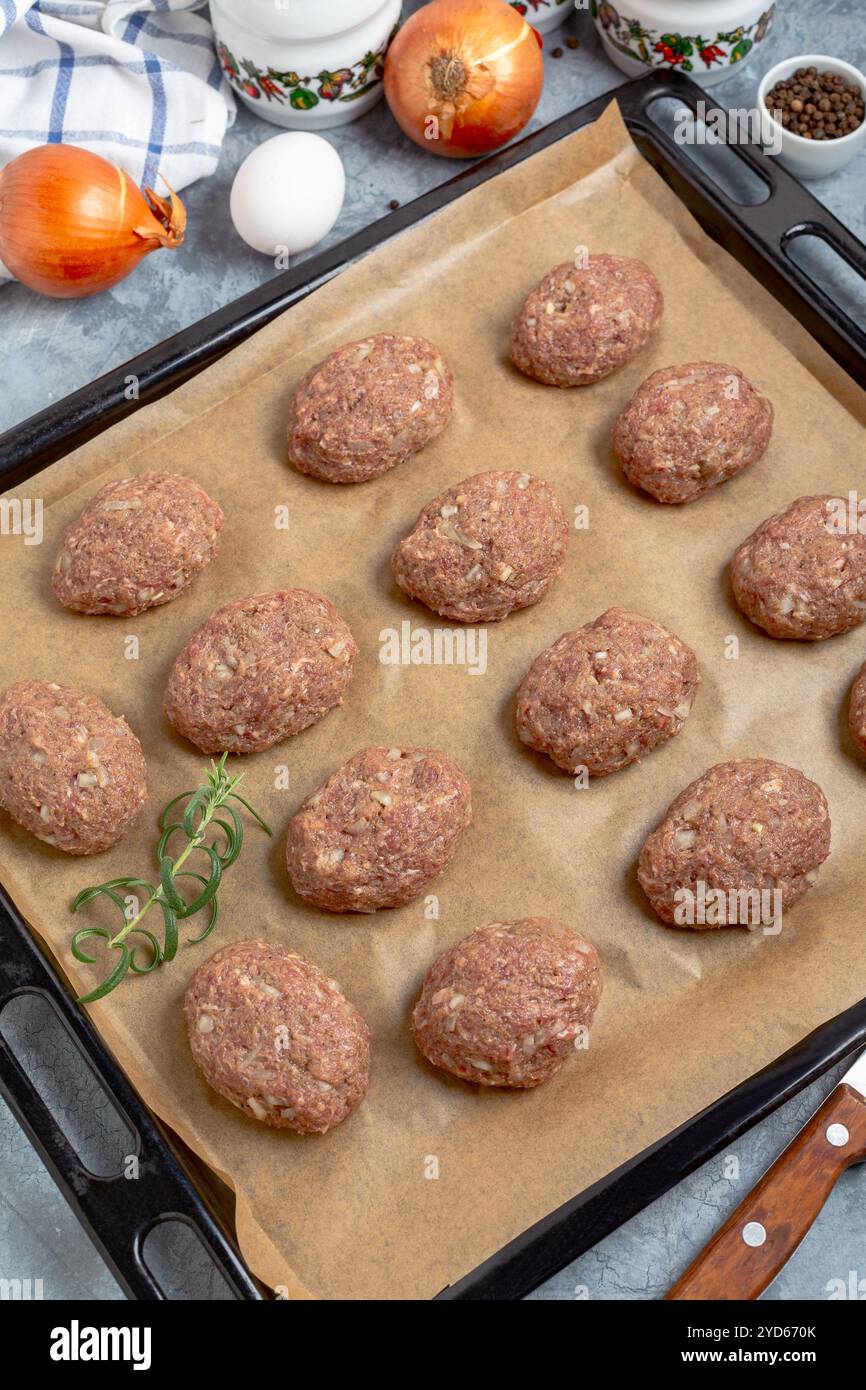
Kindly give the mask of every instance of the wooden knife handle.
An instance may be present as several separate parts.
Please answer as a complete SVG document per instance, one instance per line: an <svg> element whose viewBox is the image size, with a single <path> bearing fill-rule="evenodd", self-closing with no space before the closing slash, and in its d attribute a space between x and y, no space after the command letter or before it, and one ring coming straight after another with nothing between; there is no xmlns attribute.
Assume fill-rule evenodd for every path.
<svg viewBox="0 0 866 1390"><path fill-rule="evenodd" d="M866 1101L853 1087L843 1083L836 1088L665 1297L669 1300L755 1300L789 1259L817 1217L839 1176L850 1164L866 1157Z"/></svg>

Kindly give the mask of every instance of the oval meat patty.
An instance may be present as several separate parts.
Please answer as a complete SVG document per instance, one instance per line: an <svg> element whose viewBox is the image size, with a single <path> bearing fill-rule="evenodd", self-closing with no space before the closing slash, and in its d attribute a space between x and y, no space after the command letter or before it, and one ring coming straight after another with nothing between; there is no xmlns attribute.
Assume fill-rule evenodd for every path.
<svg viewBox="0 0 866 1390"><path fill-rule="evenodd" d="M333 982L314 963L284 947L256 939L237 942L221 949L195 971L185 996L184 1007L192 1056L210 1086L244 1113L271 1127L293 1130L301 1134L324 1133L340 1123L363 1101L369 1083L370 1035L364 1019Z"/></svg>
<svg viewBox="0 0 866 1390"><path fill-rule="evenodd" d="M401 905L419 896L452 860L471 818L470 782L452 757L433 749L370 747L360 751L328 778L321 788L307 798L289 824L286 849L289 874L296 893L316 905L333 912L368 912Z"/></svg>
<svg viewBox="0 0 866 1390"><path fill-rule="evenodd" d="M517 691L517 730L520 740L548 757L567 772L574 773L585 767L591 776L603 776L629 765L680 732L691 708L700 679L696 657L690 647L662 625L621 608L611 608L593 622L565 635L536 658Z"/></svg>
<svg viewBox="0 0 866 1390"><path fill-rule="evenodd" d="M296 589L257 595L232 602L214 613L190 638L172 667L164 699L164 715L182 735L208 754L257 752L304 730L342 702L358 650L350 630L328 599L305 590Z"/></svg>
<svg viewBox="0 0 866 1390"><path fill-rule="evenodd" d="M436 347L425 338L380 334L341 346L304 375L290 402L288 434L290 462L301 472L335 483L356 483L373 479L422 449L444 429L452 414L454 402L453 375Z"/></svg>
<svg viewBox="0 0 866 1390"><path fill-rule="evenodd" d="M810 887L830 850L830 821L825 793L800 771L768 759L743 759L713 766L689 786L672 802L660 826L648 836L639 856L638 879L657 914L668 924L703 926L755 925L755 904L745 896L752 890L778 893L781 910L786 910ZM726 922L677 922L677 908L684 900L684 891L696 901L710 889L733 895Z"/></svg>
<svg viewBox="0 0 866 1390"><path fill-rule="evenodd" d="M167 603L183 591L216 555L224 519L220 506L192 479L168 473L150 472L104 485L90 500L79 517L62 534L52 580L53 591L63 605L80 613L134 616L155 606Z"/></svg>
<svg viewBox="0 0 866 1390"><path fill-rule="evenodd" d="M663 294L655 276L642 261L626 257L604 254L589 256L587 265L581 269L572 261L562 263L549 272L527 298L513 322L509 354L516 368L543 384L567 387L589 384L603 378L635 356L658 327L663 311Z"/></svg>
<svg viewBox="0 0 866 1390"><path fill-rule="evenodd" d="M602 993L601 965L595 948L579 934L558 921L538 917L482 926L438 957L425 976L412 1021L414 1040L428 1061L462 1079L490 1086L529 1088L542 1084L557 1072L578 1043L584 1044Z"/></svg>
<svg viewBox="0 0 866 1390"><path fill-rule="evenodd" d="M849 728L852 738L862 752L866 752L866 663L860 669L851 690L849 705Z"/></svg>
<svg viewBox="0 0 866 1390"><path fill-rule="evenodd" d="M13 819L44 842L73 855L87 855L103 851L119 841L138 815L147 795L145 762L141 745L123 718L114 715L98 698L59 684L30 680L11 685L0 695L0 803Z"/></svg>
<svg viewBox="0 0 866 1390"><path fill-rule="evenodd" d="M618 418L613 431L613 450L628 480L663 503L681 503L691 501L746 469L764 454L772 433L773 407L736 368L718 363L702 362L661 369L647 377Z"/></svg>
<svg viewBox="0 0 866 1390"><path fill-rule="evenodd" d="M844 632L860 624L866 616L866 538L855 528L840 529L839 518L847 514L847 501L830 495L799 497L784 511L768 519L740 545L733 557L731 575L735 600L745 615L774 638L821 640Z"/></svg>
<svg viewBox="0 0 866 1390"><path fill-rule="evenodd" d="M536 603L549 589L564 567L570 527L552 485L527 473L498 471L475 475L436 497L423 509L412 531L398 544L391 558L396 582L407 593L441 615L467 623L498 621L513 611Z"/></svg>

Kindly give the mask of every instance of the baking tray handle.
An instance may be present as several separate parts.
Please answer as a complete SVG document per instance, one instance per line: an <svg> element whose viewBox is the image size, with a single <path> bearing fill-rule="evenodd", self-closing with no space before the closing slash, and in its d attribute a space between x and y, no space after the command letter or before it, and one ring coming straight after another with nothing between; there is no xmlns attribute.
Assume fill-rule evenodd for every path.
<svg viewBox="0 0 866 1390"><path fill-rule="evenodd" d="M227 1232L203 1200L177 1156L107 1049L5 894L0 889L0 929L3 945L0 954L0 1092L67 1200L128 1296L137 1300L160 1301L168 1297L144 1259L144 1242L149 1232L163 1220L183 1221L197 1232L236 1299L261 1300L264 1295L243 1264ZM131 1141L138 1160L138 1178L132 1181L121 1175L106 1177L95 1175L82 1162L24 1070L3 1033L3 1013L12 1000L23 995L36 995L47 1001L134 1137Z"/></svg>
<svg viewBox="0 0 866 1390"><path fill-rule="evenodd" d="M666 73L623 86L615 93L626 124L643 154L687 205L693 209L712 236L735 255L790 310L852 376L865 386L866 331L789 252L801 237L818 237L866 282L866 246L760 145L725 141L725 147L768 189L768 196L758 203L742 203L727 194L707 167L683 150L653 115L656 103L674 98L714 130L721 130L730 113L708 100L706 91L678 74ZM695 157L701 146L693 146Z"/></svg>

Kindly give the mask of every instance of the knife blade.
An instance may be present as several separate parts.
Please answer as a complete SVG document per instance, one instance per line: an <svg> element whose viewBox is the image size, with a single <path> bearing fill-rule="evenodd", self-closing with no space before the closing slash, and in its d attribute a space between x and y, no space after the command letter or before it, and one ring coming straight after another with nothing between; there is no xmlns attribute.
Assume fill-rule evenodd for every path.
<svg viewBox="0 0 866 1390"><path fill-rule="evenodd" d="M862 1052L841 1079L833 1091L666 1295L666 1300L752 1300L759 1297L794 1252L813 1223L845 1168L866 1158L866 1052Z"/></svg>

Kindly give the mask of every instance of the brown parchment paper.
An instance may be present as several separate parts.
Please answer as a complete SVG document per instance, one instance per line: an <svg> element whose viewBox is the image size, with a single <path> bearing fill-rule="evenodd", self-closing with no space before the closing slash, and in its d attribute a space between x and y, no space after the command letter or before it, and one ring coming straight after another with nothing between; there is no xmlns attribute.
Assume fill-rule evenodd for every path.
<svg viewBox="0 0 866 1390"><path fill-rule="evenodd" d="M801 493L856 489L862 476L864 396L757 283L711 243L639 154L613 105L598 122L498 178L357 264L201 376L80 449L22 491L45 498L45 544L0 539L3 604L2 683L26 677L64 680L96 692L128 719L145 744L152 800L123 844L95 860L77 862L41 845L2 817L0 878L77 986L94 980L69 957L69 898L88 882L150 870L158 811L173 794L196 783L204 759L163 724L159 704L170 664L188 634L219 604L251 592L301 584L329 595L350 622L362 650L344 707L298 738L244 761L247 794L277 828L272 842L250 825L242 856L225 879L216 934L151 977L129 981L92 1011L95 1022L147 1102L237 1191L240 1243L253 1271L296 1298L427 1298L471 1269L541 1216L671 1130L866 990L866 954L860 892L866 776L843 732L848 684L866 654L866 629L818 645L773 642L741 618L730 598L725 566L735 545L764 517ZM333 974L367 1017L375 1039L370 1097L348 1122L323 1139L264 1131L205 1088L188 1054L179 1003L193 969L220 943L255 934L292 944ZM833 852L814 891L786 918L781 934L669 931L652 916L633 879L642 839L685 783L720 759L761 754L800 766L827 790L833 818ZM438 952L481 922L532 914L559 916L587 933L600 949L607 984L589 1049L535 1093L480 1091L426 1068L411 1044L407 1019L424 970ZM590 528L574 531L565 573L543 603L488 629L488 670L380 664L380 633L405 621L431 630L437 621L391 585L388 554L430 496L470 473L497 467L529 468L554 481L567 508L589 507ZM284 870L284 827L300 800L346 757L367 743L436 745L454 754L472 777L475 817L457 860L437 884L439 920L426 916L424 901L371 917L330 917L295 900ZM697 650L704 683L682 736L637 766L581 790L515 739L512 692L539 649L615 603L668 623ZM379 330L427 334L440 345L457 374L457 414L444 436L413 460L369 485L338 488L300 477L283 459L286 395L308 366L342 341ZM133 620L75 617L54 603L48 584L58 534L103 480L154 467L195 476L222 502L228 518L220 557L183 598ZM747 474L686 508L663 507L629 489L611 458L607 438L616 413L651 369L706 357L736 364L774 399L777 425L768 455ZM521 378L505 359L509 322L527 289L578 245L644 257L662 281L667 305L659 338L625 369L591 388L561 392ZM126 657L127 636L139 637L138 660ZM280 765L289 768L289 789L274 786ZM290 527L275 527L275 508L285 505Z"/></svg>

